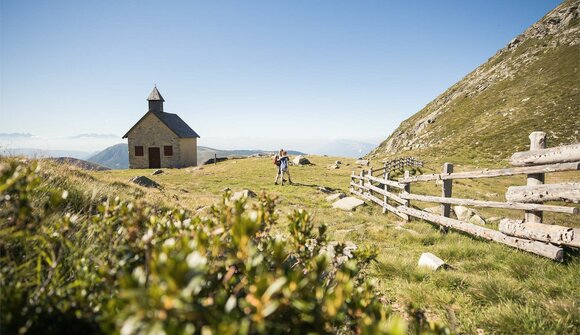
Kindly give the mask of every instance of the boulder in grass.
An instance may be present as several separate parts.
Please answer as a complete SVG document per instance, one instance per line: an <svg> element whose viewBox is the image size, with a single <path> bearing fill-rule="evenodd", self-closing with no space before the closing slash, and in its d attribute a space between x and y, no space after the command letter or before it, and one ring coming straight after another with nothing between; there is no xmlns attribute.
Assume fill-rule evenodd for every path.
<svg viewBox="0 0 580 335"><path fill-rule="evenodd" d="M370 160L360 159L355 162L355 163L360 166L367 166L371 163L368 161Z"/></svg>
<svg viewBox="0 0 580 335"><path fill-rule="evenodd" d="M329 165L328 168L331 169L339 169L339 166L335 164L331 165Z"/></svg>
<svg viewBox="0 0 580 335"><path fill-rule="evenodd" d="M134 183L141 186L151 188L159 188L162 186L161 185L147 177L143 176L135 176L129 180L129 182Z"/></svg>
<svg viewBox="0 0 580 335"><path fill-rule="evenodd" d="M478 225L485 225L486 223L486 221L480 216L476 214L469 219L469 223L475 224Z"/></svg>
<svg viewBox="0 0 580 335"><path fill-rule="evenodd" d="M437 270L440 268L445 266L445 262L441 259L433 254L428 252L426 253L422 253L422 254L418 262L418 266L428 268L432 270Z"/></svg>
<svg viewBox="0 0 580 335"><path fill-rule="evenodd" d="M298 166L303 165L308 165L312 163L305 157L301 155L297 155L292 161L293 164Z"/></svg>
<svg viewBox="0 0 580 335"><path fill-rule="evenodd" d="M343 193L334 193L336 194L332 194L326 197L326 201L331 202L333 202L340 199L344 198L346 195Z"/></svg>
<svg viewBox="0 0 580 335"><path fill-rule="evenodd" d="M164 171L160 169L156 169L152 174L153 175L158 175L164 173Z"/></svg>
<svg viewBox="0 0 580 335"><path fill-rule="evenodd" d="M254 198L258 195L256 193L248 189L243 189L245 190L239 191L234 193L231 197L232 200L238 200L244 198Z"/></svg>
<svg viewBox="0 0 580 335"><path fill-rule="evenodd" d="M355 209L360 206L364 205L364 201L354 197L345 197L333 203L333 208L341 209L347 211L351 211Z"/></svg>

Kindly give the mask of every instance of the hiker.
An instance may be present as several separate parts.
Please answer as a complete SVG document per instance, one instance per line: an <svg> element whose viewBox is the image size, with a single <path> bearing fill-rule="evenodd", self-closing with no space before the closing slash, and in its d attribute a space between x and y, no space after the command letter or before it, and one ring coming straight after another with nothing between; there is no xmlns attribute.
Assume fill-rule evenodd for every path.
<svg viewBox="0 0 580 335"><path fill-rule="evenodd" d="M293 184L291 180L291 177L289 171L289 158L286 151L282 149L281 148L279 155L278 161L280 162L279 169L279 171L277 175L275 181L276 185L278 181L278 177L281 176L282 178L282 186L286 180L284 178L285 173L287 175L289 184Z"/></svg>
<svg viewBox="0 0 580 335"><path fill-rule="evenodd" d="M283 152L283 149L279 149L281 150L278 153L277 152L273 158L273 162L276 166L277 170L275 181L276 186L278 183L278 179L281 175L280 166L281 165L280 158ZM283 180L284 182L284 179Z"/></svg>

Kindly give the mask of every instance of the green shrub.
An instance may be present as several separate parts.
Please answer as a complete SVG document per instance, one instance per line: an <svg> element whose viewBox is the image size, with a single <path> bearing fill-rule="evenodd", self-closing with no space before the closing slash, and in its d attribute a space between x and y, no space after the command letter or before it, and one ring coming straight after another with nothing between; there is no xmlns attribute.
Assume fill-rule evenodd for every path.
<svg viewBox="0 0 580 335"><path fill-rule="evenodd" d="M289 231L287 235L274 235L270 229L278 222L274 199L263 194L255 204L249 204L246 199L234 200L226 193L221 202L213 206L208 217L193 216L183 209L159 210L144 203L109 199L93 210L79 211L79 197L72 206L68 201L68 194L82 194L79 189L62 190L51 186L36 164L23 164L12 160L0 162L0 246L1 322L2 332L60 334L67 333L182 334L401 334L407 331L405 324L382 304L371 283L365 279L365 270L377 255L372 250L345 243L327 242L325 225L315 228L308 212L296 211L289 215ZM447 333L447 329L426 319L420 311L412 310L411 317L417 333Z"/></svg>

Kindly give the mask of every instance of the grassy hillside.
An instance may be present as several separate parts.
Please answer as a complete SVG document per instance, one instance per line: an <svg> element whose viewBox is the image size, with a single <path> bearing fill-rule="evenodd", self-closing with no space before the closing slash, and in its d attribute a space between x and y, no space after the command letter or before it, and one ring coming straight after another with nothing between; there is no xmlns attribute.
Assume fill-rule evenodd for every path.
<svg viewBox="0 0 580 335"><path fill-rule="evenodd" d="M533 131L547 132L550 146L580 142L580 107L580 1L568 0L549 13L486 62L442 94L420 111L405 121L378 147L368 156L376 158L400 155L413 155L455 162L489 163L504 160L514 152L525 150L529 144L527 137Z"/></svg>
<svg viewBox="0 0 580 335"><path fill-rule="evenodd" d="M475 333L481 329L486 333L576 333L580 327L580 288L576 284L580 266L580 256L570 252L565 262L561 264L498 244L480 240L455 232L441 234L437 228L421 221L401 222L391 215L383 215L378 207L367 205L351 213L333 209L325 199L326 195L317 188L321 186L347 192L351 167L343 166L336 170L327 168L336 158L311 156L313 166L295 167L291 169L294 186L274 185L275 167L268 158L252 158L233 160L200 168L166 169L161 175L151 176L152 170L82 171L72 167L46 167L46 174L79 203L69 209L74 213L93 201L95 207L106 195L124 198L136 198L161 208L172 208L175 204L205 216L211 211L206 206L219 202L225 187L235 191L247 188L257 192L264 191L277 197L276 203L281 225L272 228L275 234L288 235L287 226L293 224L286 214L295 209L304 209L312 213L314 225L327 224L331 239L375 248L379 255L367 273L376 283L382 301L404 315L408 302L425 309L429 317L442 321L458 332ZM499 198L507 185L523 184L523 177L508 177L493 183L489 181L464 181L454 184L454 192L460 196L474 196L491 200ZM444 271L433 272L416 267L421 252L433 252L453 267ZM146 175L162 185L162 189L147 189L127 183L128 179L136 175ZM483 211L484 216L506 215L512 218L522 214L517 211ZM441 191L435 185L425 184L415 190L433 194ZM577 174L555 174L552 181L577 179ZM425 172L439 170L438 164L426 163ZM563 216L546 216L546 222L561 221ZM458 165L456 171L472 168ZM580 227L576 219L568 223ZM412 203L421 207L427 204Z"/></svg>

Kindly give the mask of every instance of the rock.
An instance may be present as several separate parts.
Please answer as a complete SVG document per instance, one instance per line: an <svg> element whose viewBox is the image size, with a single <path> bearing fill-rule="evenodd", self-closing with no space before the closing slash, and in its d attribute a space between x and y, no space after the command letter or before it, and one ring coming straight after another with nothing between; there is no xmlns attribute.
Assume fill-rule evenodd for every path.
<svg viewBox="0 0 580 335"><path fill-rule="evenodd" d="M228 157L217 157L217 160L214 158L207 159L206 161L202 162L201 166L202 165L213 164L228 160Z"/></svg>
<svg viewBox="0 0 580 335"><path fill-rule="evenodd" d="M153 175L158 175L164 173L164 171L160 169L156 169L152 174Z"/></svg>
<svg viewBox="0 0 580 335"><path fill-rule="evenodd" d="M432 270L436 270L440 268L445 265L444 261L433 254L431 253L422 253L422 254L418 262L418 266L420 267L424 267L428 268Z"/></svg>
<svg viewBox="0 0 580 335"><path fill-rule="evenodd" d="M453 209L458 219L458 220L465 221L469 221L469 220L473 215L477 214L475 211L469 208L462 206L454 206Z"/></svg>
<svg viewBox="0 0 580 335"><path fill-rule="evenodd" d="M333 189L328 187L322 186L320 186L316 189L319 191L323 193L329 194L333 192L335 190Z"/></svg>
<svg viewBox="0 0 580 335"><path fill-rule="evenodd" d="M245 190L239 191L234 193L231 197L232 200L238 200L245 197L246 198L254 198L258 195L256 193L248 189L243 189Z"/></svg>
<svg viewBox="0 0 580 335"><path fill-rule="evenodd" d="M308 159L301 155L299 155L295 157L292 162L293 162L294 165L308 165L312 163L308 160Z"/></svg>
<svg viewBox="0 0 580 335"><path fill-rule="evenodd" d="M477 215L473 215L469 220L470 223L480 225L485 225L486 223L486 221L480 216L476 214Z"/></svg>
<svg viewBox="0 0 580 335"><path fill-rule="evenodd" d="M179 190L184 193L188 193L190 192L186 189L182 188Z"/></svg>
<svg viewBox="0 0 580 335"><path fill-rule="evenodd" d="M364 204L364 201L354 197L345 197L333 203L333 208L341 209L347 211L351 211L360 206Z"/></svg>
<svg viewBox="0 0 580 335"><path fill-rule="evenodd" d="M334 193L336 194L332 194L326 197L326 201L331 202L333 202L340 199L344 198L346 195L343 193Z"/></svg>
<svg viewBox="0 0 580 335"><path fill-rule="evenodd" d="M500 217L493 217L485 219L486 222L489 223L493 223L497 222L498 223L504 218Z"/></svg>
<svg viewBox="0 0 580 335"><path fill-rule="evenodd" d="M339 160L337 160L337 162L336 160L334 164L336 165L340 165L343 163Z"/></svg>
<svg viewBox="0 0 580 335"><path fill-rule="evenodd" d="M368 166L370 162L369 161L369 160L360 159L356 161L355 164L363 166Z"/></svg>
<svg viewBox="0 0 580 335"><path fill-rule="evenodd" d="M335 164L331 165L329 165L328 168L331 169L339 169L339 166Z"/></svg>
<svg viewBox="0 0 580 335"><path fill-rule="evenodd" d="M222 189L222 193L224 193L232 190L228 187L226 187Z"/></svg>
<svg viewBox="0 0 580 335"><path fill-rule="evenodd" d="M144 187L153 188L159 188L162 186L161 185L154 181L144 176L135 176L128 181Z"/></svg>

